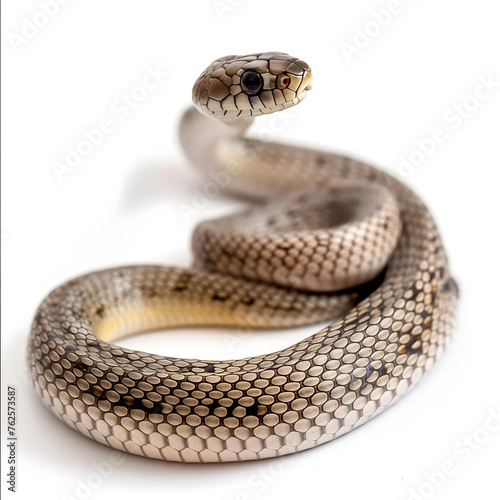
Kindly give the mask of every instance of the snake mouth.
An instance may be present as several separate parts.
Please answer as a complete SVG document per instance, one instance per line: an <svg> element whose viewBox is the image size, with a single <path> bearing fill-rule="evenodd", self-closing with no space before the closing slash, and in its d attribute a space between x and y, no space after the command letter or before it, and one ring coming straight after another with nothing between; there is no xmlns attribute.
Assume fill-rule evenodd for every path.
<svg viewBox="0 0 500 500"><path fill-rule="evenodd" d="M297 90L297 95L301 95L303 93L312 89L313 85L313 78L311 72L306 70L302 78L302 81Z"/></svg>

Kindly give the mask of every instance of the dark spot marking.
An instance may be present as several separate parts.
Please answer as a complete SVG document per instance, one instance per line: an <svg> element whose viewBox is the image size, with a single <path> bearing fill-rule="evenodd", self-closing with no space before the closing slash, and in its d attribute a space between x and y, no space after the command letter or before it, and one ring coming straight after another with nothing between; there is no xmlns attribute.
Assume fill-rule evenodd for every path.
<svg viewBox="0 0 500 500"><path fill-rule="evenodd" d="M152 401L151 401L147 399L142 399L141 402L141 404L145 411L147 411L151 409L154 406Z"/></svg>
<svg viewBox="0 0 500 500"><path fill-rule="evenodd" d="M422 323L425 327L430 328L432 327L433 317L433 315L425 310L424 309L420 315L423 321L422 322Z"/></svg>
<svg viewBox="0 0 500 500"><path fill-rule="evenodd" d="M246 408L246 415L249 416L257 416L259 417L265 415L267 412L267 408L265 405L261 405L257 403L255 403L249 407Z"/></svg>
<svg viewBox="0 0 500 500"><path fill-rule="evenodd" d="M95 314L101 318L104 316L105 306L101 304L99 304L95 311Z"/></svg>
<svg viewBox="0 0 500 500"><path fill-rule="evenodd" d="M157 296L158 294L156 290L151 289L149 290L148 291L148 296L149 298L153 298Z"/></svg>
<svg viewBox="0 0 500 500"><path fill-rule="evenodd" d="M228 415L230 414L234 416L234 412L237 407L239 406L237 400L233 400L231 405L228 407L226 407Z"/></svg>
<svg viewBox="0 0 500 500"><path fill-rule="evenodd" d="M162 413L162 405L165 403L157 403L153 404L153 402L141 398L137 398L130 395L122 395L119 401L113 406L122 406L126 407L130 409L140 409L147 413Z"/></svg>
<svg viewBox="0 0 500 500"><path fill-rule="evenodd" d="M134 406L136 403L135 398L127 395L122 397L122 401L125 406L130 407Z"/></svg>
<svg viewBox="0 0 500 500"><path fill-rule="evenodd" d="M423 345L420 339L417 339L413 342L412 342L410 346L408 351L410 355L411 354L418 353L422 351L422 347Z"/></svg>
<svg viewBox="0 0 500 500"><path fill-rule="evenodd" d="M220 294L218 294L217 292L213 294L211 298L213 300L226 301L228 298L228 296Z"/></svg>
<svg viewBox="0 0 500 500"><path fill-rule="evenodd" d="M450 277L446 281L443 286L443 291L446 293L452 292L458 296L459 296L460 291L457 283L454 279Z"/></svg>
<svg viewBox="0 0 500 500"><path fill-rule="evenodd" d="M366 373L362 379L363 379L363 382L359 390L363 390L368 384L367 380L372 373L373 373L374 369L371 363L369 363L366 368Z"/></svg>
<svg viewBox="0 0 500 500"><path fill-rule="evenodd" d="M398 354L408 354L421 353L423 345L422 340L422 336L427 330L418 335L411 337L408 342L400 346L398 350Z"/></svg>
<svg viewBox="0 0 500 500"><path fill-rule="evenodd" d="M173 289L175 291L183 291L188 288L189 283L192 277L191 273L184 273L182 274L181 274Z"/></svg>
<svg viewBox="0 0 500 500"><path fill-rule="evenodd" d="M257 416L262 416L266 414L267 412L267 407L263 405L258 405L257 414Z"/></svg>
<svg viewBox="0 0 500 500"><path fill-rule="evenodd" d="M97 385L95 386L93 386L91 390L93 395L98 398L101 398L104 393L104 389Z"/></svg>
<svg viewBox="0 0 500 500"><path fill-rule="evenodd" d="M318 155L316 158L316 164L319 166L324 166L325 162L326 163L325 159L322 155Z"/></svg>
<svg viewBox="0 0 500 500"><path fill-rule="evenodd" d="M158 414L162 413L162 403L160 402L154 402L152 406L153 407L151 407L147 409L147 413L152 414Z"/></svg>
<svg viewBox="0 0 500 500"><path fill-rule="evenodd" d="M75 361L77 362L72 363L73 368L76 369L77 369L84 373L88 371L89 367L80 360Z"/></svg>
<svg viewBox="0 0 500 500"><path fill-rule="evenodd" d="M208 410L210 415L214 415L215 410L220 406L218 402L219 401L214 401L208 405L207 406Z"/></svg>

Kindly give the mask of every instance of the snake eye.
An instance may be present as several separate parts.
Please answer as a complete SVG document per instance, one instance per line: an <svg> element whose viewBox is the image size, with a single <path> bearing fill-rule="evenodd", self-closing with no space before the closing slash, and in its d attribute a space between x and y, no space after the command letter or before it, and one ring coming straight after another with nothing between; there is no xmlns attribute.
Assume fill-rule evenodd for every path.
<svg viewBox="0 0 500 500"><path fill-rule="evenodd" d="M285 74L280 74L277 79L277 88L279 89L283 89L287 88L290 83L291 80L290 77Z"/></svg>
<svg viewBox="0 0 500 500"><path fill-rule="evenodd" d="M262 77L258 72L252 71L247 71L242 75L241 80L241 86L243 90L246 94L253 95L257 94L261 90L263 86L263 82Z"/></svg>

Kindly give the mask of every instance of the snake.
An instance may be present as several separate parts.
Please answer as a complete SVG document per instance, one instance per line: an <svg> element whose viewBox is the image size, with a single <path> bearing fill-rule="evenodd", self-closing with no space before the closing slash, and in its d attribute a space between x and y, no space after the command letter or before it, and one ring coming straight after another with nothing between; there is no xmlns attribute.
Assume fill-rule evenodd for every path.
<svg viewBox="0 0 500 500"><path fill-rule="evenodd" d="M217 181L222 191L243 196L248 204L244 211L197 224L192 238L193 266L188 268L136 265L90 272L59 285L41 302L33 321L27 349L27 362L32 385L47 407L63 422L88 438L124 452L161 460L183 462L231 462L272 458L305 450L338 438L380 414L411 390L444 352L454 326L458 292L435 221L423 201L409 187L385 171L348 156L255 138L247 130L254 117L285 110L301 102L312 88L312 69L302 60L278 51L218 58L204 70L193 86L193 105L182 114L179 130L180 143L190 161L203 170L208 183ZM233 360L180 359L120 347L118 339L141 332L189 326L228 327L252 330L328 323L320 331L280 351Z"/></svg>

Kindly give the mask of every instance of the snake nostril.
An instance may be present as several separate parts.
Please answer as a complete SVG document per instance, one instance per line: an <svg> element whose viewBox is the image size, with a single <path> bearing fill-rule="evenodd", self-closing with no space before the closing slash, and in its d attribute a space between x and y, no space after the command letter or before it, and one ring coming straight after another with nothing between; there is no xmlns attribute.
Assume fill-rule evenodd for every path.
<svg viewBox="0 0 500 500"><path fill-rule="evenodd" d="M284 74L279 75L277 79L277 88L280 89L284 89L288 87L290 85L291 79L287 74L283 73Z"/></svg>

